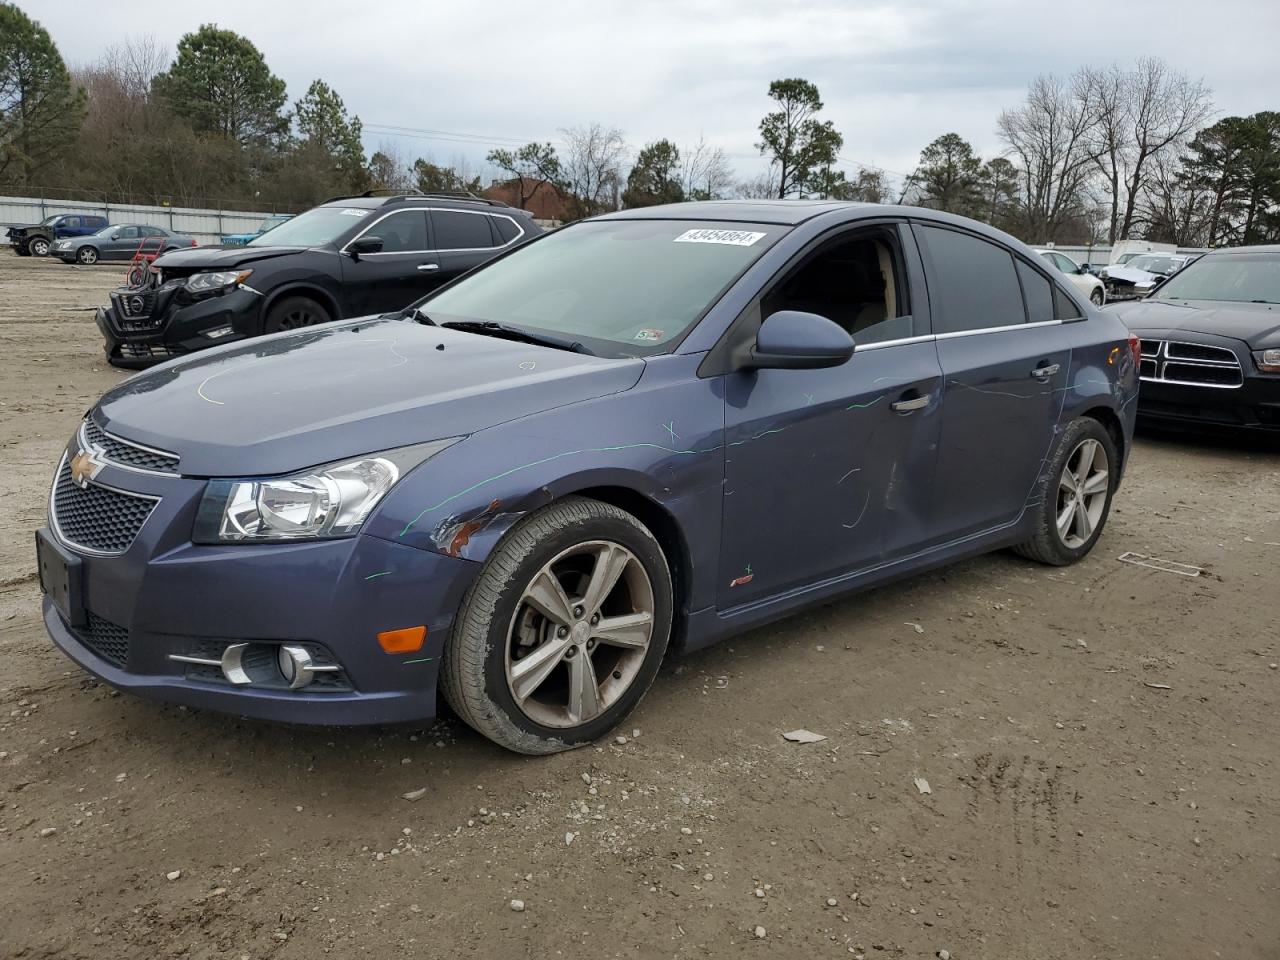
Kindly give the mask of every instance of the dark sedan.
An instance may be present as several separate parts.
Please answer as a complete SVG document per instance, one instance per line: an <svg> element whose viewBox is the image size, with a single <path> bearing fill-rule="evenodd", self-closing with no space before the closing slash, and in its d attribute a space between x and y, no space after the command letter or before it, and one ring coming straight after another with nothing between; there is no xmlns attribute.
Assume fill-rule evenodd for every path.
<svg viewBox="0 0 1280 960"><path fill-rule="evenodd" d="M137 224L114 224L89 235L56 240L50 249L49 254L69 264L89 265L102 261L128 261L140 254L152 256L169 251L198 246L194 237L176 233L161 227Z"/></svg>
<svg viewBox="0 0 1280 960"><path fill-rule="evenodd" d="M1141 392L1138 408L1141 418L1154 422L1280 432L1280 245L1228 249L1207 254L1177 273L1145 300L1111 307L1142 340Z"/></svg>
<svg viewBox="0 0 1280 960"><path fill-rule="evenodd" d="M542 754L594 741L624 719L653 681L669 645L691 650L845 593L1004 546L1054 566L1077 562L1097 544L1129 454L1137 386L1137 341L1115 316L1098 311L1026 245L977 222L918 207L791 201L681 204L616 213L541 235L400 312L287 332L168 362L116 386L90 410L55 470L48 527L37 535L46 627L64 653L114 686L148 697L248 716L320 725L422 721L434 715L439 692L473 728L512 750Z"/></svg>

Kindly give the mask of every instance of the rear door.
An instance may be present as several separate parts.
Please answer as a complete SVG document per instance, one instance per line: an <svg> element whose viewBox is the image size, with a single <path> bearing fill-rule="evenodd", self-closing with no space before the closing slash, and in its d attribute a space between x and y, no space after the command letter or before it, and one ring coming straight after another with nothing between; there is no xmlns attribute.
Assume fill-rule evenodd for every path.
<svg viewBox="0 0 1280 960"><path fill-rule="evenodd" d="M358 261L346 255L340 258L344 290L348 299L345 314L350 317L400 310L419 297L429 281L439 270L439 260L431 247L426 209L414 208L395 211L376 220L353 239L365 236L380 238L384 244L379 253L361 254Z"/></svg>
<svg viewBox="0 0 1280 960"><path fill-rule="evenodd" d="M121 226L109 231L98 245L100 256L104 259L130 259L138 249L140 241L141 228L137 226Z"/></svg>
<svg viewBox="0 0 1280 960"><path fill-rule="evenodd" d="M1038 474L1052 447L1070 373L1071 349L1057 312L1054 285L1048 274L995 242L955 228L917 223L914 228L924 260L938 352L944 382L936 493L931 527L935 542L946 542L1016 522L1036 495Z"/></svg>
<svg viewBox="0 0 1280 960"><path fill-rule="evenodd" d="M432 209L430 215L434 242L439 258L440 269L429 278L423 292L449 281L489 259L504 242L495 229L492 218L483 211L452 209Z"/></svg>

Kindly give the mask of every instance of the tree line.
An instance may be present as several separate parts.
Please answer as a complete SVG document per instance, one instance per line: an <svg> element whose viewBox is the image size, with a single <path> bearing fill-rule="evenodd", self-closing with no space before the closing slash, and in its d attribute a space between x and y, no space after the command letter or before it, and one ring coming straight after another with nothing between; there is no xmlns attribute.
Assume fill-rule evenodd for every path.
<svg viewBox="0 0 1280 960"><path fill-rule="evenodd" d="M598 122L562 129L557 140L492 149L481 172L462 158L443 164L431 156L411 158L390 141L366 157L361 120L347 109L339 93L318 77L294 102L251 39L208 24L180 38L172 57L154 39L143 36L109 48L92 64L68 68L48 33L11 3L0 2L0 188L175 205L302 209L332 196L371 189L482 192L484 174L510 181L521 207L554 190L568 220L615 208L728 197L813 197L920 205L980 219L1032 242L1105 242L1139 236L1193 247L1280 241L1280 112L1217 118L1205 83L1150 57L1128 66L1084 67L1068 77L1040 76L1030 82L1025 99L997 117L998 156L981 157L959 133L944 133L925 146L913 171L897 176L841 158L845 138L822 114L825 106L815 83L801 78L776 79L766 90L771 107L759 123L756 147L768 169L751 179L739 179L722 149L704 141L683 144L664 138L644 144L633 154L622 130Z"/></svg>

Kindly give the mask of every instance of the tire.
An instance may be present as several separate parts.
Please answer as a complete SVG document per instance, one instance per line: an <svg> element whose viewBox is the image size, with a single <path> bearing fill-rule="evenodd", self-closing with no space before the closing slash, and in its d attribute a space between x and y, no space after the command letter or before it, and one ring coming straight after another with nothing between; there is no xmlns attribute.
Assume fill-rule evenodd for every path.
<svg viewBox="0 0 1280 960"><path fill-rule="evenodd" d="M332 318L327 309L313 299L303 296L289 296L282 299L272 306L264 323L264 333L268 334L311 326L321 323L329 322Z"/></svg>
<svg viewBox="0 0 1280 960"><path fill-rule="evenodd" d="M23 257L27 257L31 256L31 252L26 244L19 244L14 249L17 255Z"/></svg>
<svg viewBox="0 0 1280 960"><path fill-rule="evenodd" d="M1036 510L1035 535L1028 541L1014 548L1020 555L1047 565L1064 566L1077 562L1091 551L1105 527L1114 493L1119 462L1117 450L1109 433L1098 421L1087 417L1073 420L1064 431L1050 460L1045 475L1043 496ZM1068 506L1075 502L1075 491L1080 488L1079 478L1084 475L1086 494L1068 516L1065 529L1059 523ZM1084 458L1089 458L1088 469L1081 468ZM1105 470L1105 477L1099 477L1098 469Z"/></svg>
<svg viewBox="0 0 1280 960"><path fill-rule="evenodd" d="M1090 293L1089 298L1093 305L1097 307L1103 306L1105 302L1105 293L1102 287L1095 287Z"/></svg>
<svg viewBox="0 0 1280 960"><path fill-rule="evenodd" d="M28 246L30 254L37 257L43 257L48 256L51 245L49 240L43 237L35 237L28 242Z"/></svg>
<svg viewBox="0 0 1280 960"><path fill-rule="evenodd" d="M519 521L495 547L465 597L444 651L441 678L443 696L466 724L503 747L522 754L551 754L584 745L603 736L631 712L654 680L670 639L673 611L673 587L666 559L656 539L634 516L614 506L586 498L570 497L542 508ZM548 608L559 606L574 625L568 629L527 602L537 584L547 584L547 571L556 572L559 589L537 591L537 595L553 598ZM620 573L592 611L592 570L619 569ZM575 699L573 690L592 690L583 677L596 682L590 704L581 696ZM649 613L647 647L639 647L646 605ZM600 639L609 628L613 624L615 640ZM518 701L516 691L522 679L527 687ZM530 665L521 676L519 664ZM626 644L613 645L627 634ZM544 649L552 656L536 657Z"/></svg>
<svg viewBox="0 0 1280 960"><path fill-rule="evenodd" d="M97 249L88 245L80 247L76 252L75 258L77 263L84 265L93 265L99 260L99 254Z"/></svg>

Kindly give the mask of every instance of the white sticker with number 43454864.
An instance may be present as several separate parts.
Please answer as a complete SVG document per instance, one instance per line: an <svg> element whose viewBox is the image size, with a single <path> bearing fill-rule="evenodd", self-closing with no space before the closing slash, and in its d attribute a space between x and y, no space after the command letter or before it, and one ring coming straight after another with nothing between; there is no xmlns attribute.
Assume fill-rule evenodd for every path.
<svg viewBox="0 0 1280 960"><path fill-rule="evenodd" d="M699 243L711 243L744 246L750 246L767 235L763 232L719 229L707 229L690 229L674 239L674 242Z"/></svg>

